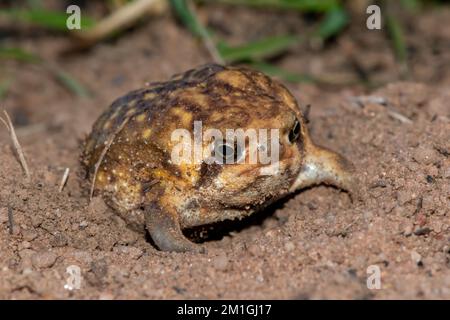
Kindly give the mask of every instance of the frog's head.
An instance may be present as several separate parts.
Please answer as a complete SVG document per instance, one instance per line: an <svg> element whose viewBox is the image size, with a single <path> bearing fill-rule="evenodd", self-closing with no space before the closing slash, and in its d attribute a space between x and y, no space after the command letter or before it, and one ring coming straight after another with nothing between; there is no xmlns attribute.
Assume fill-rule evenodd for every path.
<svg viewBox="0 0 450 320"><path fill-rule="evenodd" d="M304 118L294 98L285 87L259 72L247 69L227 67L215 72L196 84L192 89L184 90L178 102L183 109L191 111L189 127L202 134L202 147L201 164L197 164L197 172L196 185L214 198L219 200L223 205L235 207L252 207L281 197L288 193L313 185L322 183L329 184L348 191L353 191L352 164L338 154L315 145L310 139Z"/></svg>

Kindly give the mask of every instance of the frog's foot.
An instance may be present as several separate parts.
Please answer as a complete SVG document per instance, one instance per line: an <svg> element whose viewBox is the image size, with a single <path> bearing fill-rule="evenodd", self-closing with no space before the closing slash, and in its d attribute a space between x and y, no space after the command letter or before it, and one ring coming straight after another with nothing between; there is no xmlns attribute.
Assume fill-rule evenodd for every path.
<svg viewBox="0 0 450 320"><path fill-rule="evenodd" d="M186 252L204 253L205 249L201 246L192 242L185 237L182 232L180 226L176 213L172 213L163 209L157 203L153 202L150 204L145 206L144 210L145 221L146 227L152 239L159 249L163 251Z"/></svg>
<svg viewBox="0 0 450 320"><path fill-rule="evenodd" d="M291 191L298 190L312 185L323 184L331 185L348 192L353 200L360 199L360 190L357 178L355 176L355 169L352 163L340 155L329 150L309 143L306 147L305 158L303 162L302 169L291 187Z"/></svg>

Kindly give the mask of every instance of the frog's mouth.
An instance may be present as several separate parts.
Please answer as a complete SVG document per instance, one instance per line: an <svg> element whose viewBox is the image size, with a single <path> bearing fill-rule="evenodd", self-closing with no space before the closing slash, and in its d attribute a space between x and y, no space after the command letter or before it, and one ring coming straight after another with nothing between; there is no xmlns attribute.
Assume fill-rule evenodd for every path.
<svg viewBox="0 0 450 320"><path fill-rule="evenodd" d="M353 164L342 156L324 148L316 146L309 142L305 147L304 157L301 169L299 173L291 187L292 192L312 185L325 184L334 186L349 193L353 199L357 197L358 193L357 181L354 172L355 170Z"/></svg>

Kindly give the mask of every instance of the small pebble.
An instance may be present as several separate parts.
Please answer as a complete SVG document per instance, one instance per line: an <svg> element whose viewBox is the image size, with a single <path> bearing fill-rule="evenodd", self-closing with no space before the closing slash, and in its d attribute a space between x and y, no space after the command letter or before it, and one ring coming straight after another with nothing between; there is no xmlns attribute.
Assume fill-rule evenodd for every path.
<svg viewBox="0 0 450 320"><path fill-rule="evenodd" d="M88 222L84 220L81 222L80 221L79 227L80 229L84 229L88 226Z"/></svg>
<svg viewBox="0 0 450 320"><path fill-rule="evenodd" d="M413 250L412 252L411 250L411 258L418 266L421 263L422 257L418 252Z"/></svg>
<svg viewBox="0 0 450 320"><path fill-rule="evenodd" d="M414 234L418 236L425 235L431 232L431 229L427 227L422 227L424 228L418 227L414 230Z"/></svg>
<svg viewBox="0 0 450 320"><path fill-rule="evenodd" d="M25 268L24 270L23 268L22 274L25 275L29 275L33 273L33 270L30 268Z"/></svg>
<svg viewBox="0 0 450 320"><path fill-rule="evenodd" d="M412 224L408 224L404 229L403 234L406 236L411 236L413 231L413 226Z"/></svg>
<svg viewBox="0 0 450 320"><path fill-rule="evenodd" d="M43 252L38 252L34 254L33 255L31 259L32 259L32 263L34 267L39 268L48 268L52 267L55 263L58 256L54 253L49 251L41 251Z"/></svg>
<svg viewBox="0 0 450 320"><path fill-rule="evenodd" d="M285 250L289 252L294 250L295 248L295 247L294 243L293 243L289 241L284 244Z"/></svg>
<svg viewBox="0 0 450 320"><path fill-rule="evenodd" d="M38 234L35 230L27 230L23 232L22 235L25 241L31 241L37 238Z"/></svg>
<svg viewBox="0 0 450 320"><path fill-rule="evenodd" d="M248 246L247 249L253 256L259 256L261 253L261 249L258 245L254 244L252 244Z"/></svg>
<svg viewBox="0 0 450 320"><path fill-rule="evenodd" d="M427 146L423 145L416 148L413 152L413 159L420 163L427 165L428 164L433 163L437 160L437 156L436 152L431 146Z"/></svg>
<svg viewBox="0 0 450 320"><path fill-rule="evenodd" d="M40 215L32 215L30 219L31 221L32 226L36 228L37 227L38 227L42 224L43 220L43 217Z"/></svg>
<svg viewBox="0 0 450 320"><path fill-rule="evenodd" d="M222 271L227 269L229 262L229 261L228 257L224 254L221 254L212 259L214 260L212 261L215 268Z"/></svg>

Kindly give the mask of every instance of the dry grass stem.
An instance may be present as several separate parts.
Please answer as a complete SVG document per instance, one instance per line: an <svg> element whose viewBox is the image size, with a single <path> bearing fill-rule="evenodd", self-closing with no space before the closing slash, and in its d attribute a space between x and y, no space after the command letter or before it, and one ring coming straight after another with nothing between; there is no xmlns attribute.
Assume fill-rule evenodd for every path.
<svg viewBox="0 0 450 320"><path fill-rule="evenodd" d="M4 111L5 119L1 118L0 116L0 121L4 124L10 134L11 139L16 152L19 158L20 163L23 169L27 179L29 181L31 180L31 176L30 173L24 154L23 150L17 138L17 136L14 127L10 118L5 109Z"/></svg>

